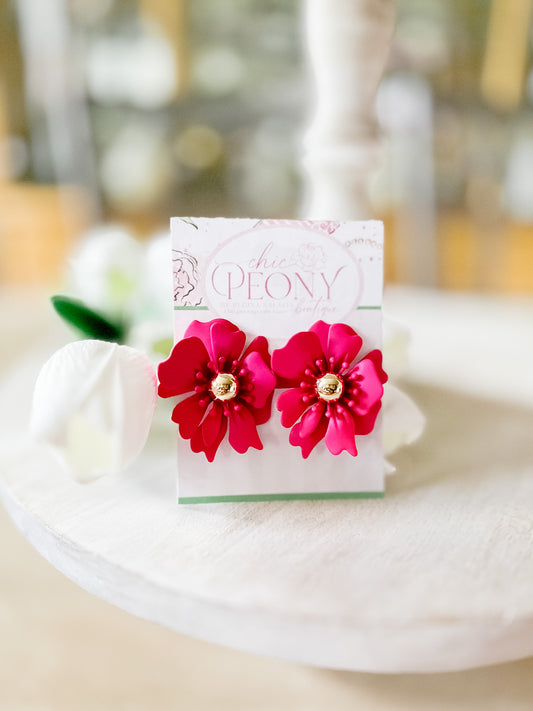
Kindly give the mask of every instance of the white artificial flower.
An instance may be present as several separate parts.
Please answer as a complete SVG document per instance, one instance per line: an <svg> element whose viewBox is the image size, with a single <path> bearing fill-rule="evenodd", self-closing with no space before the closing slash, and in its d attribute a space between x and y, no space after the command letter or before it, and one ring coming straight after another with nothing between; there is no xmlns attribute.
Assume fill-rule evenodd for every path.
<svg viewBox="0 0 533 711"><path fill-rule="evenodd" d="M153 366L146 355L130 347L101 341L85 340L68 344L53 354L41 370L35 385L30 431L34 438L53 444L67 470L79 481L89 481L105 475L118 473L130 465L142 451L148 436L157 400L157 381Z"/></svg>
<svg viewBox="0 0 533 711"><path fill-rule="evenodd" d="M399 322L384 314L383 319L383 350L385 369L390 379L394 379L401 377L407 372L409 363L408 352L410 341L410 334L408 328Z"/></svg>
<svg viewBox="0 0 533 711"><path fill-rule="evenodd" d="M157 321L166 321L169 325L168 333L172 335L173 296L172 273L172 256L170 236L169 232L155 233L146 243L143 261L143 271L141 283L140 301L141 299L140 317L146 316Z"/></svg>
<svg viewBox="0 0 533 711"><path fill-rule="evenodd" d="M426 418L410 397L396 386L392 381L404 375L408 369L408 351L410 340L409 330L401 324L388 317L383 318L383 353L385 369L390 379L384 387L383 402L383 445L385 457L402 447L413 443L420 437L425 427ZM386 461L386 474L394 473L395 468Z"/></svg>
<svg viewBox="0 0 533 711"><path fill-rule="evenodd" d="M87 232L69 261L69 289L76 298L80 298L86 305L109 317L124 320L128 328L126 337L129 344L144 351L157 362L161 342L172 339L172 264L169 232L157 233L144 243L137 241L122 227L115 225L102 225Z"/></svg>
<svg viewBox="0 0 533 711"><path fill-rule="evenodd" d="M384 431L383 440L384 454L389 455L401 447L412 443L418 439L424 430L426 420L423 414L411 398L389 381L384 387L383 402L383 413Z"/></svg>
<svg viewBox="0 0 533 711"><path fill-rule="evenodd" d="M147 355L155 366L168 357L174 344L172 333L171 313L166 321L156 320L146 320L135 324L131 329L128 335L128 344L132 347L147 354Z"/></svg>
<svg viewBox="0 0 533 711"><path fill-rule="evenodd" d="M83 237L69 261L70 267L69 281L71 290L89 306L110 315L121 317L126 316L134 301L143 269L144 247L124 228L118 225L108 224L91 229Z"/></svg>

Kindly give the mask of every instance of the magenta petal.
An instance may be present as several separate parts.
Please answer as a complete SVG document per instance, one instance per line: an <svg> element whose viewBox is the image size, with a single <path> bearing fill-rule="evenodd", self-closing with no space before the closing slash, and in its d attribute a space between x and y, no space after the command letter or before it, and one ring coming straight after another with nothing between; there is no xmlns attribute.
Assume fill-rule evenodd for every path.
<svg viewBox="0 0 533 711"><path fill-rule="evenodd" d="M224 415L224 409L222 404L215 400L212 407L202 423L202 437L207 447L211 446L217 438L221 426L221 422Z"/></svg>
<svg viewBox="0 0 533 711"><path fill-rule="evenodd" d="M293 388L282 392L279 396L276 405L277 409L281 412L281 424L285 427L292 427L309 406L311 403L302 401L303 391L299 388Z"/></svg>
<svg viewBox="0 0 533 711"><path fill-rule="evenodd" d="M268 343L267 339L263 336L258 336L252 341L246 349L242 356L242 359L246 358L246 356L253 352L257 352L261 356L265 364L270 367L271 357L268 348Z"/></svg>
<svg viewBox="0 0 533 711"><path fill-rule="evenodd" d="M306 368L316 369L315 360L322 360L324 356L318 336L314 333L310 332L300 332L291 337L283 348L274 350L272 354L272 368L278 375L291 381L299 381L303 376Z"/></svg>
<svg viewBox="0 0 533 711"><path fill-rule="evenodd" d="M326 354L328 358L333 357L339 365L343 362L351 363L355 359L361 348L362 344L362 339L349 325L338 323L331 326Z"/></svg>
<svg viewBox="0 0 533 711"><path fill-rule="evenodd" d="M316 429L325 413L326 405L324 401L320 400L313 405L303 416L300 423L299 433L301 437L305 438L312 434Z"/></svg>
<svg viewBox="0 0 533 711"><path fill-rule="evenodd" d="M337 455L346 450L353 456L357 456L357 451L355 443L355 429L354 420L350 413L338 406L334 406L330 408L330 415L325 440L326 445L332 454Z"/></svg>
<svg viewBox="0 0 533 711"><path fill-rule="evenodd" d="M197 393L183 400L177 404L172 413L171 419L179 425L179 431L182 438L186 439L190 439L203 418L210 400L205 393Z"/></svg>
<svg viewBox="0 0 533 711"><path fill-rule="evenodd" d="M306 459L315 446L321 441L326 433L328 425L327 418L322 418L315 430L311 434L306 437L301 437L300 432L300 424L296 424L291 430L289 438L290 444L294 446L300 446L302 451L302 457Z"/></svg>
<svg viewBox="0 0 533 711"><path fill-rule="evenodd" d="M379 378L382 383L386 383L388 381L388 377L387 373L383 369L382 363L383 357L382 353L379 349L375 349L367 354L365 358L372 360Z"/></svg>
<svg viewBox="0 0 533 711"><path fill-rule="evenodd" d="M375 422L382 405L381 400L374 405L366 415L362 416L354 416L355 424L355 435L365 435L370 433L374 428Z"/></svg>
<svg viewBox="0 0 533 711"><path fill-rule="evenodd" d="M259 352L252 352L246 356L242 362L245 367L250 371L246 382L254 388L248 393L251 396L250 405L255 408L259 408L263 407L266 401L276 386L276 378L272 371L265 363Z"/></svg>
<svg viewBox="0 0 533 711"><path fill-rule="evenodd" d="M193 337L199 338L207 347L209 347L210 339L210 326L211 322L201 322L197 320L193 320L189 325L185 331L184 338Z"/></svg>
<svg viewBox="0 0 533 711"><path fill-rule="evenodd" d="M263 336L258 336L249 345L241 358L245 360L248 355L254 352L258 353L264 362L270 369L271 365L271 357L268 348L268 340ZM271 416L272 402L274 392L273 390L267 397L263 405L259 407L254 402L254 407L251 411L257 425L263 424L269 420ZM277 385L277 379L274 374L274 389Z"/></svg>
<svg viewBox="0 0 533 711"><path fill-rule="evenodd" d="M320 341L321 347L324 354L326 354L327 350L330 325L323 321L319 320L313 324L309 330L317 335Z"/></svg>
<svg viewBox="0 0 533 711"><path fill-rule="evenodd" d="M373 360L364 357L352 370L351 373L355 373L359 376L357 382L358 389L355 404L352 409L357 416L366 415L369 411L381 398L383 394L383 387L375 366Z"/></svg>
<svg viewBox="0 0 533 711"><path fill-rule="evenodd" d="M238 453L244 453L251 447L261 450L263 446L257 432L256 424L253 416L244 404L238 403L238 410L236 406L230 407L229 422L229 443Z"/></svg>
<svg viewBox="0 0 533 711"><path fill-rule="evenodd" d="M227 419L224 417L221 422L220 428L215 440L211 445L207 445L204 440L201 427L198 427L190 441L190 446L192 451L197 453L204 452L208 461L211 462L214 460L217 450L225 436L227 429Z"/></svg>
<svg viewBox="0 0 533 711"><path fill-rule="evenodd" d="M223 357L227 362L225 367L230 367L232 362L239 359L245 344L246 338L245 333L239 330L229 322L219 319L212 321L211 332L211 342L214 359L217 363L220 357Z"/></svg>
<svg viewBox="0 0 533 711"><path fill-rule="evenodd" d="M274 393L272 392L266 401L264 405L260 408L253 408L250 410L254 418L256 425L264 424L270 419L272 410L272 401Z"/></svg>
<svg viewBox="0 0 533 711"><path fill-rule="evenodd" d="M243 349L246 338L245 334L241 331L232 323L225 319L214 319L208 322L192 321L185 333L186 337L194 336L200 339L205 345L208 351L210 359L216 363L219 356L223 357L230 360L238 359Z"/></svg>
<svg viewBox="0 0 533 711"><path fill-rule="evenodd" d="M197 338L192 337L181 340L174 346L168 359L158 365L158 374L160 385L159 392L162 397L167 397L193 391L196 384L196 371L203 370L208 360L208 353L203 343Z"/></svg>
<svg viewBox="0 0 533 711"><path fill-rule="evenodd" d="M350 364L355 358L361 349L362 343L362 339L349 325L342 323L337 323L330 325L321 320L311 326L310 331L316 333L319 338L324 353L328 361L333 357L335 367L339 367L344 362Z"/></svg>

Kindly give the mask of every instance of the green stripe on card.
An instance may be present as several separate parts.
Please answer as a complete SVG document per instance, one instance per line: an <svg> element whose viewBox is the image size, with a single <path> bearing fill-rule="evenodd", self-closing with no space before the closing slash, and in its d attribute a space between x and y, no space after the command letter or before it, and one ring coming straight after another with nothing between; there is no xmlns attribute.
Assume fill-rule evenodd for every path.
<svg viewBox="0 0 533 711"><path fill-rule="evenodd" d="M192 497L178 497L178 503L183 504L213 503L234 502L288 501L297 500L323 500L346 499L376 499L384 497L384 492L380 491L370 491L366 492L332 492L298 493L264 494L240 495L208 496Z"/></svg>
<svg viewBox="0 0 533 711"><path fill-rule="evenodd" d="M209 306L174 306L174 310L185 311L209 310ZM357 309L360 310L381 310L382 306L367 305L369 306L358 306Z"/></svg>
<svg viewBox="0 0 533 711"><path fill-rule="evenodd" d="M204 306L200 305L202 306L174 306L174 310L183 311L191 311L208 310L209 306Z"/></svg>

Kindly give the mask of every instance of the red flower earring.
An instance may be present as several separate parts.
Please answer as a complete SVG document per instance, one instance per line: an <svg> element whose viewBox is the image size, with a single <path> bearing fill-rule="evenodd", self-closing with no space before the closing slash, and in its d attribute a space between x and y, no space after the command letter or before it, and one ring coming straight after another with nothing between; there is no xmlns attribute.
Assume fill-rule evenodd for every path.
<svg viewBox="0 0 533 711"><path fill-rule="evenodd" d="M362 346L362 339L350 326L340 323L330 325L318 320L308 331L295 334L284 347L273 351L271 370L267 339L262 336L256 337L244 351L246 335L233 324L225 319L215 319L207 323L192 321L183 339L175 345L168 359L159 365L159 396L164 397L191 394L179 402L173 410L172 418L179 426L180 436L189 440L192 451L204 453L211 463L229 428L228 442L240 454L251 448L263 449L256 427L269 421L277 374L289 388L278 397L277 408L281 413L281 425L291 429L289 440L292 445L301 447L303 457L307 458L316 445L323 439L329 451L336 456L344 450L357 457L356 436L369 434L375 425L387 376L382 367L382 353L376 349L357 361L357 356Z"/></svg>
<svg viewBox="0 0 533 711"><path fill-rule="evenodd" d="M194 393L177 404L172 413L172 420L178 423L180 435L189 440L192 451L204 453L211 463L229 427L229 443L238 453L244 453L251 447L263 449L256 427L265 423L270 417L273 392L276 385L276 378L271 369L267 340L262 336L256 337L244 351L246 336L237 326L224 319L215 319L207 323L193 321L187 329L184 338L175 345L168 359L159 365L159 395L163 397Z"/></svg>
<svg viewBox="0 0 533 711"><path fill-rule="evenodd" d="M284 427L291 428L289 440L292 445L301 447L303 457L307 458L315 446L323 439L329 451L336 456L344 450L357 457L355 436L369 434L373 429L381 404L383 385L388 379L382 368L382 355L380 350L373 350L360 360L355 360L362 346L362 339L350 326L340 323L330 325L318 320L307 332L300 332L293 336L284 347L272 352L272 367L276 374L288 381L290 388L282 393L278 399L277 408L281 413L281 422Z"/></svg>

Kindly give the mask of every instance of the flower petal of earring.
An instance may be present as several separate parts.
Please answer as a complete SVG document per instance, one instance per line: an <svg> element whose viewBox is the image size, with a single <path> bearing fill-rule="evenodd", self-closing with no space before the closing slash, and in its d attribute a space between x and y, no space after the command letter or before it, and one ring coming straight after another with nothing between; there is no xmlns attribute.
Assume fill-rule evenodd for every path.
<svg viewBox="0 0 533 711"><path fill-rule="evenodd" d="M188 328L183 339L175 345L168 359L158 366L159 395L163 397L190 394L177 404L173 411L172 418L179 426L180 436L189 440L192 451L204 453L208 461L212 462L221 443L229 429L228 438L231 448L242 454L251 447L263 449L256 426L263 424L270 418L272 398L277 379L270 368L270 357L266 338L259 336L245 349L246 335L237 326L224 319L215 319L208 322L193 321Z"/></svg>
<svg viewBox="0 0 533 711"><path fill-rule="evenodd" d="M357 456L356 436L368 434L373 430L381 404L383 385L388 379L382 367L382 355L380 350L373 350L363 358L356 359L364 341L349 325L340 323L330 324L318 320L307 332L300 332L291 337L284 347L273 351L272 366L275 373L289 383L289 388L279 395L276 408L281 412L281 425L291 429L289 440L292 445L301 447L302 457L307 458L316 445L323 439L329 451L336 456L345 450L353 456Z"/></svg>

